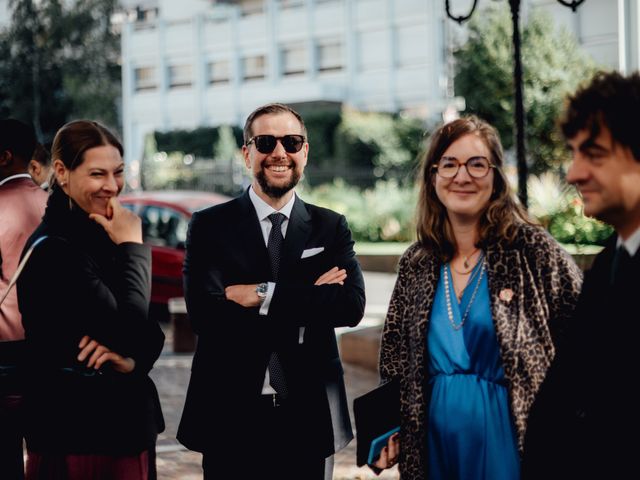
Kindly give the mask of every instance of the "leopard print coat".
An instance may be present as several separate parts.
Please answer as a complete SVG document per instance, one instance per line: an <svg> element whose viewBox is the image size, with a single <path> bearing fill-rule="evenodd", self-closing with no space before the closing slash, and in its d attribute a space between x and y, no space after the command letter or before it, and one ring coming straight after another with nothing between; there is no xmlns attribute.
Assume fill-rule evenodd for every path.
<svg viewBox="0 0 640 480"><path fill-rule="evenodd" d="M505 376L508 382L510 405L515 424L519 449L522 451L529 410L555 353L554 345L563 332L577 301L582 281L582 274L569 255L541 228L529 225L521 225L513 242L500 241L486 248L487 272L493 321L496 329ZM383 332L380 356L380 371L382 382L399 377L401 388L401 447L400 468L402 480L421 480L427 478L427 456L426 423L428 408L428 369L427 334L429 317L439 278L441 261L437 255L429 252L416 260L421 247L416 243L407 250L400 260L398 277L392 296Z"/></svg>

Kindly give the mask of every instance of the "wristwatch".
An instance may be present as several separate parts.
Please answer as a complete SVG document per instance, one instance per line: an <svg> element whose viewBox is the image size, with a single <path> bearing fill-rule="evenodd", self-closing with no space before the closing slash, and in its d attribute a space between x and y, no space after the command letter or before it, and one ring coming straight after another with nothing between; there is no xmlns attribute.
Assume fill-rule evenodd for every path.
<svg viewBox="0 0 640 480"><path fill-rule="evenodd" d="M268 283L264 282L257 285L255 291L260 300L261 305L263 303L267 296L268 290Z"/></svg>

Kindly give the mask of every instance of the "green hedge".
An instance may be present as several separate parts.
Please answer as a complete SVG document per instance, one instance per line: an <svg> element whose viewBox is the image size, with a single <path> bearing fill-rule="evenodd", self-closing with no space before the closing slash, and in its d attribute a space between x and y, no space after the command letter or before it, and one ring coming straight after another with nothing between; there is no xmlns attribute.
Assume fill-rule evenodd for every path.
<svg viewBox="0 0 640 480"><path fill-rule="evenodd" d="M217 127L200 127L193 130L175 130L164 132L156 131L153 133L158 151L163 152L181 152L203 158L214 158L218 155L215 151L215 146L218 142L220 137L220 129L229 127L223 126ZM242 129L236 126L232 126L233 132L238 149L243 143Z"/></svg>

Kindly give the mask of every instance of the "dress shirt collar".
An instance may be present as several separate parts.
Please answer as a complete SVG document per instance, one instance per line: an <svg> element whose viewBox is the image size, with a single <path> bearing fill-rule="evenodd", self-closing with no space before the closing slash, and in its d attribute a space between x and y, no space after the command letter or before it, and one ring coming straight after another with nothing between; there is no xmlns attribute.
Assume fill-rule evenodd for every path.
<svg viewBox="0 0 640 480"><path fill-rule="evenodd" d="M28 173L24 173L22 174L18 174L7 177L1 181L0 182L0 186L5 184L12 180L20 178L27 178L32 179L32 178Z"/></svg>
<svg viewBox="0 0 640 480"><path fill-rule="evenodd" d="M273 213L277 212L284 214L287 220L290 218L296 196L295 191L289 202L282 207L279 211L277 211L257 195L252 186L249 189L249 195L252 203L256 211L259 220L262 221L267 219L267 217Z"/></svg>
<svg viewBox="0 0 640 480"><path fill-rule="evenodd" d="M618 234L617 243L617 247L623 245L629 253L631 257L634 257L636 253L640 247L640 227L634 233L625 240L623 240Z"/></svg>

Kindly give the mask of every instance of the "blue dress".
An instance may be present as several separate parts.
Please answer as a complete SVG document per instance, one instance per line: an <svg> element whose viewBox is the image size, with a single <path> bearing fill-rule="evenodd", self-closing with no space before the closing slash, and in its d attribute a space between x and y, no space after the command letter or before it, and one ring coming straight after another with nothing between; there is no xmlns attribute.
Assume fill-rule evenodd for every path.
<svg viewBox="0 0 640 480"><path fill-rule="evenodd" d="M467 319L461 329L455 331L448 316L445 288L444 264L441 272L428 329L429 370L431 393L427 425L428 457L428 479L433 480L518 480L520 467L515 430L509 407L508 392L490 307L486 271L482 276ZM459 305L455 296L450 269L448 272L451 310L456 325L460 325L477 283L482 262L478 262L473 273L473 279L465 290Z"/></svg>

